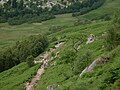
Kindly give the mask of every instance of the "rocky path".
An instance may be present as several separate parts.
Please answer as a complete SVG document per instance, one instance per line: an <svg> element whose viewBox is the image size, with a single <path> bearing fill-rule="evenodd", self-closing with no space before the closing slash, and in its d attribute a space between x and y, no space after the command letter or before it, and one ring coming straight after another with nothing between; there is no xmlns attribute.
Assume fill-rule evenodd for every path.
<svg viewBox="0 0 120 90"><path fill-rule="evenodd" d="M36 75L32 78L31 82L27 82L25 85L25 89L28 90L34 90L35 86L36 88L37 83L40 79L43 74L44 74L45 70L45 68L49 67L48 66L48 62L52 59L48 59L49 55L62 45L64 44L64 42L60 42L62 43L59 43L55 45L55 49L50 48L52 49L50 51L45 53L43 56L43 60L41 61L42 60L38 61L35 62L34 60L35 65L37 63L43 62L41 63L43 63L39 69L38 70Z"/></svg>

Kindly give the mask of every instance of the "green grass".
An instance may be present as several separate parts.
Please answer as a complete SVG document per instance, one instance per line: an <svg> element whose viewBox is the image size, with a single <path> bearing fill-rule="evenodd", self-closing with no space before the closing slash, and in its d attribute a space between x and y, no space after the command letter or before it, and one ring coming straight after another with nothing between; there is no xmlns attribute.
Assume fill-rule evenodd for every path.
<svg viewBox="0 0 120 90"><path fill-rule="evenodd" d="M58 83L58 84L64 81L65 80L67 80L65 79L72 76L72 72L69 70L67 70L71 68L69 67L71 66L63 64L61 65L55 66L48 69L46 71L39 83L38 88L37 86L37 90L46 90L46 87L49 85L56 83Z"/></svg>
<svg viewBox="0 0 120 90"><path fill-rule="evenodd" d="M100 22L96 23L93 23L88 25L82 26L73 27L65 29L59 32L53 34L48 37L55 37L53 36L59 37L65 40L66 40L65 46L64 44L63 47L59 50L60 52L60 57L57 59L55 61L59 63L61 59L59 59L62 55L63 54L65 54L65 50L69 50L73 48L71 46L72 42L70 38L70 37L74 36L78 36L78 38L80 34L84 33L86 37L85 36L85 41L81 46L80 50L78 52L78 56L82 55L83 54L89 50L90 50L92 55L91 59L92 58L90 62L89 63L99 56L103 54L104 50L104 48L102 48L103 42L103 40L97 40L93 43L88 45L84 43L87 41L87 35L88 37L91 33L97 36L101 36L102 33L106 31L107 23L109 22ZM46 72L43 76L41 80L40 80L36 89L37 90L46 90L46 87L49 85L57 83L61 86L60 88L61 88L60 90L65 90L62 88L66 87L66 86L71 84L73 80L71 66L70 68L69 64L63 64L65 63L58 65L57 63L57 65L53 67L49 67L46 71ZM59 73L65 73L65 75L63 76ZM63 38L61 37L65 35L65 36L67 37ZM60 67L63 66L63 68ZM58 90L60 89L58 87ZM63 59L62 61L64 61ZM66 79L65 77L66 75ZM70 82L69 80L70 78Z"/></svg>
<svg viewBox="0 0 120 90"><path fill-rule="evenodd" d="M26 24L28 23L24 24L15 26L11 26L6 23L4 23L0 24L0 50L6 47L13 45L15 42L31 35L35 35L37 34L44 33L48 32L49 28L53 26L70 26L74 24L75 20L76 20L78 19L71 16L73 15L69 14L64 14L60 15L57 15L55 19L50 20L40 23ZM120 0L106 0L106 3L101 7L96 10L94 10L84 15L78 17L82 17L90 19L94 17L97 17L107 13L108 14L112 14L113 16L113 14L116 10L120 9L119 5L120 1Z"/></svg>
<svg viewBox="0 0 120 90"><path fill-rule="evenodd" d="M110 61L105 65L101 67L96 68L95 70L85 75L82 78L78 77L77 80L72 80L70 79L67 81L68 82L63 85L65 86L61 86L55 90L61 90L69 88L68 90L99 90L101 87L101 90L116 90L117 87L118 89L120 83L118 82L117 82L120 78L120 64L119 66L120 62L119 63L120 55L119 57L120 53L120 47L116 49L118 50L116 51L118 51L114 57L115 58L110 59L112 60ZM114 83L111 82L116 82ZM70 85L68 84L71 83Z"/></svg>
<svg viewBox="0 0 120 90"><path fill-rule="evenodd" d="M42 77L37 86L36 90L46 90L46 86L57 83L60 85L56 90L94 90L98 90L99 85L104 86L102 82L104 78L105 80L109 73L105 73L109 68L110 67L116 66L115 68L119 67L119 61L120 57L119 56L119 52L116 56L111 62L102 68L101 69L97 68L95 72L91 72L90 76L86 74L82 79L77 76L73 76L72 69L71 71L71 66L72 65L63 63L59 64L59 62L64 61L64 59L62 60L60 59L63 54L65 54L65 50L69 50L74 49L70 46L72 45L71 37L78 36L78 37L82 34L86 35L85 36L84 38L85 40L78 52L78 56L80 56L89 50L91 51L91 55L92 55L90 63L96 58L100 56L105 53L104 50L103 45L103 41L102 39L94 40L96 41L91 44L87 45L85 43L87 40L87 38L91 33L98 37L102 36L100 35L105 32L107 27L108 27L109 21L96 21L98 22L93 22L90 24L71 27L66 28L56 33L54 33L48 36L49 39L55 37L59 38L59 40L64 40L65 44L59 49L60 53L60 57L56 59L49 64L56 62L57 64L54 66L50 66ZM70 14L65 14L61 15L57 15L55 19L49 20L41 23L25 24L20 25L16 26L11 26L6 23L0 24L0 50L1 50L6 47L13 45L17 41L25 38L31 35L34 35L48 32L49 28L53 26L65 26L63 25L69 26L73 26L74 23L77 18L73 18ZM32 77L36 72L39 66L39 65L29 68L26 63L22 63L8 70L1 73L0 74L0 90L23 90L24 84L24 83ZM105 4L103 6L96 10L90 12L84 15L78 17L82 17L90 19L94 17L94 16L98 16L102 15L106 13L114 15L113 14L113 12L119 8L120 8L119 6L120 0L107 0ZM100 73L102 70L104 74L99 76L93 76ZM54 42L50 44L52 47ZM75 88L79 88L80 85L80 89ZM103 78L102 80L100 79Z"/></svg>
<svg viewBox="0 0 120 90"><path fill-rule="evenodd" d="M104 5L97 9L92 11L93 12L86 13L88 14L83 15L84 18L89 18L90 19L101 16L102 15L106 14L111 15L115 14L116 11L120 10L120 0L106 0L106 3L105 1ZM80 15L79 17L81 17Z"/></svg>
<svg viewBox="0 0 120 90"><path fill-rule="evenodd" d="M36 72L39 67L39 65L36 65L30 68L28 66L26 63L22 63L12 68L1 73L0 74L0 90L23 90L24 88L25 82L29 80L31 79L29 78L32 78Z"/></svg>
<svg viewBox="0 0 120 90"><path fill-rule="evenodd" d="M4 23L0 24L0 49L2 49L8 46L12 45L17 41L25 38L26 37L31 36L29 35L34 35L48 32L49 28L53 26L59 26L68 25L72 25L74 20L76 19L74 18L72 18L71 14L63 14L65 15L60 15L56 16L57 18L50 20L40 23L38 23L26 24L28 23L24 24L15 26L11 26L6 23Z"/></svg>

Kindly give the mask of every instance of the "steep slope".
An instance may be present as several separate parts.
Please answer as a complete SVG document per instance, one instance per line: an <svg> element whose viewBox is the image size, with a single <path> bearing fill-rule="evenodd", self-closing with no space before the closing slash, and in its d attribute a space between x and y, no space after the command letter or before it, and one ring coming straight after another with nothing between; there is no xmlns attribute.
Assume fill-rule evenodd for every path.
<svg viewBox="0 0 120 90"><path fill-rule="evenodd" d="M103 40L97 38L101 37L102 33L104 33L106 29L107 23L109 22L97 22L99 23L95 23L81 26L73 27L72 27L68 29L65 29L62 31L54 34L50 37L58 37L65 41L65 45L59 50L60 52L60 54L58 58L54 61L50 63L50 66L45 73L39 82L38 87L37 86L36 90L46 90L46 89L49 85L58 84L59 86L58 90L63 90L70 85L71 85L74 80L76 81L76 80L73 74L72 67L75 65L71 65L72 63L76 58L76 57L71 56L74 55L74 50L72 46L72 38L78 37L78 38L82 36L80 35L84 35L84 40L83 44L80 45L80 48L77 53L78 57L78 59L87 52L90 54L90 58L92 58L87 62L85 63L90 64L94 59L103 54L104 50L104 48L102 48L103 44ZM90 44L86 44L87 40L87 38L91 33L95 35L96 37L95 41L94 42ZM52 63L57 63L53 66L51 66ZM78 41L80 40L79 38ZM74 90L76 89L71 89ZM85 64L84 62L83 64Z"/></svg>
<svg viewBox="0 0 120 90"><path fill-rule="evenodd" d="M119 4L120 6L120 0L105 0L107 1L103 4L105 5L103 5L99 8L98 9L88 13L82 16L83 17L87 18L92 19L99 17L103 15L110 15L111 16L112 14L112 17L114 13L120 9ZM81 17L81 16L80 15L80 17Z"/></svg>
<svg viewBox="0 0 120 90"><path fill-rule="evenodd" d="M97 58L103 55L104 53L105 48L103 47L103 43L102 34L106 31L106 27L108 27L109 21L98 21L83 25L75 26L70 27L76 19L71 17L71 14L67 15L58 15L56 19L54 20L47 21L39 24L40 23L35 23L28 25L25 24L25 27L22 25L11 28L11 30L14 29L11 33L12 36L15 32L15 35L8 42L16 41L16 39L19 40L16 36L19 32L23 33L25 33L21 35L21 37L26 36L27 32L30 30L29 35L33 34L37 34L41 32L41 30L45 30L45 32L47 32L49 27L54 26L52 25L59 26L68 25L68 27L59 31L48 36L49 39L54 41L54 42L50 43L49 47L47 48L54 47L55 43L60 41L64 41L65 43L58 51L60 52L59 57L55 59L49 63L49 66L45 73L42 77L37 86L36 90L46 90L47 87L56 85L60 86L55 89L58 90L98 90L98 87L101 87L101 90L103 90L104 86L105 86L103 81L105 81L110 80L106 78L109 74L109 72L105 73L107 71L111 71L114 69L118 70L119 73L119 64L119 60L120 58L119 55L120 53L118 52L111 62L110 62L105 66L101 69L97 68L93 72L89 73L91 75L86 75L82 78L78 78L79 76L78 75L74 76L73 68L74 64L71 65L72 61L76 60L76 56L75 56L73 47L74 41L77 42L81 41L81 37L83 40L82 44L78 43L77 47L81 46L80 47L77 52L78 57L77 58L77 59L81 59L82 56L90 55L87 62L85 62L79 64L84 65L80 71L82 71L86 66L90 64ZM20 65L16 66L13 68L2 73L0 73L0 86L1 90L23 90L25 82L30 78L36 73L39 66L39 65L33 66L35 67L28 68L26 63L21 63ZM113 15L113 11L117 10L119 7L119 0L107 0L107 1L104 6L85 15L78 17L82 17L90 19L94 17L95 16L100 16L106 13L111 14ZM91 34L95 35L95 40L94 42L90 44L86 44L87 40L87 39L90 35ZM6 24L0 27L7 25L4 29L9 32L7 29L11 27ZM20 27L25 28L24 30L20 31ZM115 82L115 85L118 84L119 80ZM15 31L16 28L19 28L19 31ZM112 79L112 76L108 77L108 78ZM31 26L29 30L28 26ZM7 40L3 39L3 42ZM114 75L118 75L120 74L118 73ZM4 33L3 35L2 39L4 37ZM112 66L117 66L115 67L110 67ZM55 41L53 39L57 39ZM113 6L113 8L110 7ZM32 29L35 28L35 30ZM118 51L120 51L119 48ZM100 79L103 78L103 80ZM100 82L100 83L97 82L101 81ZM45 29L40 29L43 28ZM115 72L110 72L113 73ZM27 25L27 29L26 28Z"/></svg>
<svg viewBox="0 0 120 90"><path fill-rule="evenodd" d="M3 90L23 90L24 88L25 82L30 80L36 73L38 68L39 68L39 65L36 65L30 68L29 67L26 63L22 63L12 68L1 73L0 74L0 89Z"/></svg>
<svg viewBox="0 0 120 90"><path fill-rule="evenodd" d="M66 42L65 46L60 50L60 56L53 62L50 63L56 63L56 65L52 67L49 67L43 76L43 77L39 83L37 88L35 89L37 90L41 90L39 89L45 90L49 87L53 88L56 90L97 90L99 89L104 90L108 90L112 89L115 90L113 88L116 84L116 82L119 86L119 80L116 81L114 85L108 86L112 81L113 74L111 74L108 72L111 70L110 66L112 66L113 70L116 68L119 68L119 67L117 64L115 68L114 66L114 65L118 63L119 57L119 51L116 55L113 59L113 61L108 63L108 64L99 70L99 68L96 69L93 74L89 76L90 73L88 73L88 77L86 74L82 79L78 77L80 76L74 76L73 74L72 67L74 67L74 64L70 64L72 60L75 60L75 56L74 59L72 55L70 52L72 52L72 50L74 50L72 46L74 40L72 40L72 36L74 38L76 38L76 36L78 41L81 39L78 39L80 37L83 35L84 35L83 39L85 39L85 40L80 46L80 48L77 53L78 53L78 59L80 59L83 55L84 57L85 52L90 52L91 56L90 57L90 61L83 61L83 63L80 63L82 69L82 65L83 64L85 64L86 66L91 64L92 62L106 53L105 51L105 47L103 45L104 41L102 37L102 36L106 31L106 27L108 27L108 23L110 22L104 22L105 21L101 22L93 23L92 24L80 26L72 27L61 31L50 36L53 37L60 38ZM82 17L90 19L98 17L102 15L108 14L109 15L113 15L113 12L119 9L119 5L120 1L118 0L107 0L105 4L102 7L87 14L82 16L78 16L81 18ZM92 34L96 36L96 38L94 42L90 44L85 44L86 40L87 42L87 37L91 34ZM118 71L112 72L110 73L116 73L117 78L118 78L120 74L115 72L119 72L119 71L119 69L117 69ZM99 76L94 77L94 75L101 73L100 78ZM54 88L54 86L56 83L59 87ZM104 83L104 81L108 82L109 84ZM107 76L110 74L111 76L107 78ZM81 70L82 71L85 67ZM119 49L117 50L118 52L119 50ZM107 72L107 73L104 72L108 71ZM112 6L113 8L110 7ZM65 63L68 62L67 64ZM98 81L101 80L100 82ZM110 82L108 81L111 80ZM86 59L85 57L84 59ZM99 65L97 66L99 67ZM102 77L102 81L101 79ZM117 90L119 90L118 88ZM68 60L70 61L67 61ZM97 83L98 82L100 83Z"/></svg>
<svg viewBox="0 0 120 90"><path fill-rule="evenodd" d="M119 62L120 58L120 46L119 46L114 50L112 50L114 51L110 53L115 55L113 56L115 57L112 57L108 63L104 65L105 64L100 65L102 64L98 64L96 68L92 71L89 73L85 75L81 78L78 78L78 80L76 82L72 83L72 85L70 89L71 90L83 90L81 89L86 90L100 90L98 89L103 90L119 90L120 88L120 60Z"/></svg>

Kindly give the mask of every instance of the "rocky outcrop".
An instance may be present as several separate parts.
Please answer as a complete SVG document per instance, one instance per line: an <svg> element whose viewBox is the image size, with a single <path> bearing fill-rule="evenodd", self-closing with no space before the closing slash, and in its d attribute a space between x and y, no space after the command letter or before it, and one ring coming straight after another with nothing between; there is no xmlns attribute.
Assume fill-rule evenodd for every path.
<svg viewBox="0 0 120 90"><path fill-rule="evenodd" d="M96 37L92 34L90 34L90 35L87 39L87 40L86 44L90 44L90 43L94 42L95 38Z"/></svg>
<svg viewBox="0 0 120 90"><path fill-rule="evenodd" d="M58 84L54 84L47 86L46 90L53 90L59 86Z"/></svg>
<svg viewBox="0 0 120 90"><path fill-rule="evenodd" d="M95 60L88 66L81 72L80 77L84 74L93 70L94 68L100 60L100 58L98 58Z"/></svg>
<svg viewBox="0 0 120 90"><path fill-rule="evenodd" d="M80 77L83 77L81 76L88 72L92 71L98 64L103 64L103 65L107 63L109 60L110 59L109 56L104 56L100 57L95 60L88 66L81 72Z"/></svg>

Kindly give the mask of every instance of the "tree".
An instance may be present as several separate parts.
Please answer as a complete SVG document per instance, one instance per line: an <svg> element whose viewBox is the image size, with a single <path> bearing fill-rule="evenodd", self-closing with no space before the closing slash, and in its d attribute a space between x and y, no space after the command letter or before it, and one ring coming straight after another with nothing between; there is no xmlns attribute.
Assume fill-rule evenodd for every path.
<svg viewBox="0 0 120 90"><path fill-rule="evenodd" d="M24 7L24 1L22 0L20 0L20 2L18 6L18 7L21 11Z"/></svg>
<svg viewBox="0 0 120 90"><path fill-rule="evenodd" d="M3 57L2 53L0 53L0 71L1 73L4 69L4 61L5 61Z"/></svg>
<svg viewBox="0 0 120 90"><path fill-rule="evenodd" d="M28 38L20 42L17 42L16 45L15 45L12 47L10 47L6 49L1 52L0 53L0 72L1 72L10 68L20 63L21 62L25 62L25 59L30 67L31 66L35 63L33 63L34 58L32 57L35 57L39 55L39 54L43 52L48 45L47 38L45 36L41 35L34 35L32 36L31 36Z"/></svg>
<svg viewBox="0 0 120 90"><path fill-rule="evenodd" d="M34 64L34 57L31 55L27 57L26 61L29 67L32 67Z"/></svg>
<svg viewBox="0 0 120 90"><path fill-rule="evenodd" d="M17 8L17 0L12 0L12 8Z"/></svg>

